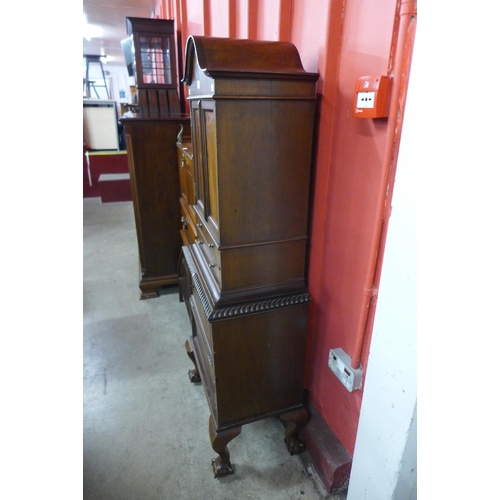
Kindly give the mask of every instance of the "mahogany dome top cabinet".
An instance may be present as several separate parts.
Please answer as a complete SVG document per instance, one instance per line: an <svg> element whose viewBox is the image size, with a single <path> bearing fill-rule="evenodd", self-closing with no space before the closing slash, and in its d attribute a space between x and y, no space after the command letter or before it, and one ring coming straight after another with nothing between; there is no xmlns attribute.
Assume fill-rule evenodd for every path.
<svg viewBox="0 0 500 500"><path fill-rule="evenodd" d="M289 43L192 36L187 39L184 77L190 105L194 171L194 205L190 208L195 220L186 220L195 242L183 246L183 258L179 269L180 289L192 323L192 335L186 343L187 352L195 366L190 372L191 380L203 382L210 410L209 433L212 446L218 455L211 463L216 478L233 473L227 443L240 433L243 424L278 414L286 422L285 441L290 453L300 453L305 448L297 434L309 419L303 404L303 377L309 296L305 278L309 196L317 74L304 71L296 47Z"/></svg>

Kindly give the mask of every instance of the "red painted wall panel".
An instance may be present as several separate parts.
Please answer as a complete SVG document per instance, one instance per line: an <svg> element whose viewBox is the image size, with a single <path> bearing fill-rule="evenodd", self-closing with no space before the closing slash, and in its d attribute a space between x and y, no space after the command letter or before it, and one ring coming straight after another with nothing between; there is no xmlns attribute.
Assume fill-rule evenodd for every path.
<svg viewBox="0 0 500 500"><path fill-rule="evenodd" d="M186 19L184 19L183 28L183 38L187 39L188 35L211 35L205 31L204 20L204 3L200 0L183 0L185 3L186 15Z"/></svg>
<svg viewBox="0 0 500 500"><path fill-rule="evenodd" d="M324 67L320 69L320 55L324 53L325 44L327 35L330 7L331 0L318 0L314 2L291 0L281 0L281 5L283 12L283 19L289 17L290 30L291 34L290 38L284 41L290 41L295 44L299 52L303 66L308 72L320 72L320 78L324 78Z"/></svg>
<svg viewBox="0 0 500 500"><path fill-rule="evenodd" d="M248 0L234 0L234 6L235 12L234 16L235 20L235 26L234 26L236 38L245 39L249 38L248 34L249 24L249 19Z"/></svg>
<svg viewBox="0 0 500 500"><path fill-rule="evenodd" d="M316 187L321 182L327 182L327 190L319 188L315 193L309 272L309 287L313 300L311 310L308 361L309 372L307 381L312 400L333 431L349 452L353 453L362 395L361 391L349 393L329 370L327 363L329 349L341 347L352 356L362 306L371 245L377 233L375 214L379 198L383 159L387 132L387 120L362 120L352 117L352 103L357 77L368 74L385 74L389 58L396 1L387 2L364 0L348 0L345 5L340 52L335 55L335 47L328 43L325 48L326 58L337 57L338 75L335 88L326 85L323 89L318 152ZM321 141L322 128L328 125L333 127L329 141ZM367 351L361 359L363 367L367 368Z"/></svg>
<svg viewBox="0 0 500 500"><path fill-rule="evenodd" d="M229 37L229 3L227 0L222 2L210 2L210 18L211 28L213 36L217 32L217 36L224 37Z"/></svg>
<svg viewBox="0 0 500 500"><path fill-rule="evenodd" d="M253 0L258 3L257 20L257 25L256 38L262 40L268 40L277 41L279 32L279 12L280 2L273 0Z"/></svg>
<svg viewBox="0 0 500 500"><path fill-rule="evenodd" d="M184 42L189 35L227 36L231 31L236 37L274 40L287 39L297 45L305 70L320 72L318 84L318 113L314 159L313 196L311 207L311 230L308 284L312 299L309 327L306 381L313 403L349 453L353 453L362 395L362 390L350 394L329 370L327 363L330 348L342 347L352 356L365 296L364 288L369 267L370 248L378 235L375 214L384 180L383 175L384 152L388 135L387 120L363 120L352 117L352 104L356 79L367 74L385 74L389 61L395 13L396 0L319 0L312 2L304 0L177 0L185 17L182 21L182 38ZM366 373L369 348L369 339L365 342L361 361Z"/></svg>

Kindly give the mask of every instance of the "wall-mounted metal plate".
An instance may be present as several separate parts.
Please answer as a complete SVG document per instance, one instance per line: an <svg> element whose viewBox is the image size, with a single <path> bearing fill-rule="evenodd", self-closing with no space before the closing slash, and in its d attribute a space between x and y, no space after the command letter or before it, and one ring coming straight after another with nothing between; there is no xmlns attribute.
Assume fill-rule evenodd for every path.
<svg viewBox="0 0 500 500"><path fill-rule="evenodd" d="M361 366L355 370L351 366L351 357L341 348L336 348L329 351L328 365L331 370L348 390L350 392L361 388L363 376L363 371Z"/></svg>

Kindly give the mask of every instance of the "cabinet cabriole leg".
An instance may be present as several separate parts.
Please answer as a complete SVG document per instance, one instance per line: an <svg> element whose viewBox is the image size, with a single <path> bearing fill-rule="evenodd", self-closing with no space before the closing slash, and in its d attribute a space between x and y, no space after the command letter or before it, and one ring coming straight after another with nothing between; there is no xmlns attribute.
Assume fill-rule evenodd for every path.
<svg viewBox="0 0 500 500"><path fill-rule="evenodd" d="M215 452L217 452L219 456L211 461L215 479L235 473L230 462L230 455L227 444L241 433L241 426L239 426L229 429L221 431L216 431L215 424L212 416L209 417L209 432L211 444Z"/></svg>
<svg viewBox="0 0 500 500"><path fill-rule="evenodd" d="M191 339L187 339L189 340L186 340L185 345L186 351L188 356L194 365L194 369L189 369L188 374L189 378L192 383L197 383L201 382L201 378L198 369L195 358L192 345L191 343Z"/></svg>
<svg viewBox="0 0 500 500"><path fill-rule="evenodd" d="M305 408L291 411L280 415L280 418L286 423L285 430L285 436L284 441L290 454L293 455L301 453L305 450L305 445L298 435L300 431L309 421L309 414Z"/></svg>

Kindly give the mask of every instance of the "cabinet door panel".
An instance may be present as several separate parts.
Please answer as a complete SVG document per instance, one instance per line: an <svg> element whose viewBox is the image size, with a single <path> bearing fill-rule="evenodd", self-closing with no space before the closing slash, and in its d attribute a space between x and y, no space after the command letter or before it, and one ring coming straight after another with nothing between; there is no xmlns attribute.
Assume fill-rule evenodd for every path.
<svg viewBox="0 0 500 500"><path fill-rule="evenodd" d="M203 169L201 167L203 163L203 156L202 151L204 150L200 116L201 110L201 101L191 101L191 119L193 130L193 154L195 163L197 167L195 170L195 196L196 200L194 204L198 204L204 213L205 198L204 191Z"/></svg>
<svg viewBox="0 0 500 500"><path fill-rule="evenodd" d="M207 194L208 204L206 212L207 220L211 218L217 228L219 227L218 191L217 156L216 130L215 117L215 110L212 102L209 106L203 106L203 122L205 135L206 153L206 161L205 161L207 176Z"/></svg>
<svg viewBox="0 0 500 500"><path fill-rule="evenodd" d="M196 170L196 203L200 208L205 220L210 222L214 230L218 231L219 227L218 177L217 168L217 143L215 113L215 104L211 101L200 101L192 102L191 109L193 126L195 130L194 153L196 160L196 164L200 166Z"/></svg>

